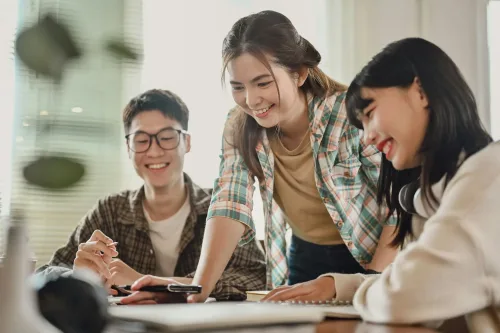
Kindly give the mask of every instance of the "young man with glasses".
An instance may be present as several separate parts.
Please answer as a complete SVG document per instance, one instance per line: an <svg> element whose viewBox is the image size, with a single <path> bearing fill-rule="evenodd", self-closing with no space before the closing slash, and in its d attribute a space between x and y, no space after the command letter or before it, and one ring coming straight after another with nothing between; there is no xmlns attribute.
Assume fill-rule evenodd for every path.
<svg viewBox="0 0 500 333"><path fill-rule="evenodd" d="M211 190L199 188L183 171L184 156L191 149L191 137L188 131L189 111L181 99L170 91L162 90L149 90L131 100L123 111L123 119L129 156L138 175L144 180L144 185L138 190L129 190L100 199L97 204L81 221L70 237L68 243L56 251L49 263L38 270L39 274L54 275L71 274L73 269L88 268L99 274L107 286L131 284L144 275L156 275L170 278L179 283L190 283L197 265L201 249L206 217L211 198ZM237 249L212 294L216 299L245 299L245 290L259 290L265 287L265 266L263 252L255 241Z"/></svg>

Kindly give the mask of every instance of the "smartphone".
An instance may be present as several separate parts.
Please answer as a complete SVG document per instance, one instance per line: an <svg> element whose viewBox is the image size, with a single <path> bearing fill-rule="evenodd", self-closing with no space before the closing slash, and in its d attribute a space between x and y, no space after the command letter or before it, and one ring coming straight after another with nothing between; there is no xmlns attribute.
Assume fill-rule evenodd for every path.
<svg viewBox="0 0 500 333"><path fill-rule="evenodd" d="M202 286L198 285L194 285L172 284L167 285L145 286L140 289L140 291L153 292L181 293L192 294L199 294L202 290ZM126 293L131 294L131 285L126 285L124 286L113 286L112 288L122 293Z"/></svg>
<svg viewBox="0 0 500 333"><path fill-rule="evenodd" d="M182 293L197 294L201 293L202 289L202 286L198 285L189 285L173 284L169 284L168 283L167 288L169 292L178 293Z"/></svg>

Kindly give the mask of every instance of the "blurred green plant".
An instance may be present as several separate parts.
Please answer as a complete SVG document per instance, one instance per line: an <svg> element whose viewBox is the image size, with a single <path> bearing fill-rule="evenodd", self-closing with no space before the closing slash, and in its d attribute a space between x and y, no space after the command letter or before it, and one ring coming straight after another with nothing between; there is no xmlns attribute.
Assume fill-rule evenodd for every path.
<svg viewBox="0 0 500 333"><path fill-rule="evenodd" d="M87 52L78 46L67 25L58 20L49 12L36 23L23 29L17 36L15 46L16 54L25 66L36 73L54 80L54 84L61 84L66 66L72 61L79 59ZM81 180L85 173L85 166L83 162L60 153L46 153L25 165L23 172L23 176L28 183L49 190L58 190L72 187ZM140 56L136 51L125 43L121 38L113 37L103 43L103 49L107 52L120 60L135 61L139 60Z"/></svg>

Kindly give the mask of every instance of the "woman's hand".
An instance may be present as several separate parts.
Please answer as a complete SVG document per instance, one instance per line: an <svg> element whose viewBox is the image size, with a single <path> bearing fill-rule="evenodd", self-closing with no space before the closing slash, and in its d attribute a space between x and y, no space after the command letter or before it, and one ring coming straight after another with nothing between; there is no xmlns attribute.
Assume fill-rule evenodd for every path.
<svg viewBox="0 0 500 333"><path fill-rule="evenodd" d="M179 281L182 280L185 282L189 282L189 280L185 278L180 278L178 281L175 277L171 278L157 277L149 275L146 275L134 282L131 287L133 293L121 300L121 304L127 305L132 304L148 304L171 303L186 303L186 294L182 293L156 292L147 292L139 291L142 287L149 286L176 284L186 284Z"/></svg>
<svg viewBox="0 0 500 333"><path fill-rule="evenodd" d="M273 290L264 297L261 301L331 301L336 295L335 282L333 278L329 276L325 276L306 282L296 284L292 286L282 286Z"/></svg>

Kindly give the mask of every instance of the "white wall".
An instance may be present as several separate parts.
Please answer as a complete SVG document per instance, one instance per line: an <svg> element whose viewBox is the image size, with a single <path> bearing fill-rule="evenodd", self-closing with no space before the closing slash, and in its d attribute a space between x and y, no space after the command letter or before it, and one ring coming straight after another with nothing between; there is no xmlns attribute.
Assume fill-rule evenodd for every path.
<svg viewBox="0 0 500 333"><path fill-rule="evenodd" d="M491 119L490 117L492 135L495 140L500 140L500 94L498 93L500 90L500 0L495 0L489 2L488 9L488 39L490 67L490 85Z"/></svg>
<svg viewBox="0 0 500 333"><path fill-rule="evenodd" d="M341 81L349 82L367 61L389 43L402 38L419 36L434 42L450 55L462 71L468 83L471 87L477 99L480 115L485 126L490 129L489 75L486 20L487 0L342 0L343 19L342 28L344 36L340 46L345 52L342 58L337 55L342 61ZM339 45L333 43L329 46L333 49L338 49Z"/></svg>
<svg viewBox="0 0 500 333"><path fill-rule="evenodd" d="M445 50L458 65L472 89L476 97L480 116L487 129L490 130L489 72L487 37L487 0L441 0L437 1L427 0L423 2L422 21L422 37L429 39Z"/></svg>

